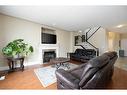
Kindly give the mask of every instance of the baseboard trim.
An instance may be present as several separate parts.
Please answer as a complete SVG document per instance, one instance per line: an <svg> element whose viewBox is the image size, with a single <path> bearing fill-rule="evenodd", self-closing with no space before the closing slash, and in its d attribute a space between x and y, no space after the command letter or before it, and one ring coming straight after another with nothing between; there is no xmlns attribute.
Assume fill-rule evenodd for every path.
<svg viewBox="0 0 127 95"><path fill-rule="evenodd" d="M7 70L10 68L7 66L2 66L4 67L0 67L0 71Z"/></svg>
<svg viewBox="0 0 127 95"><path fill-rule="evenodd" d="M30 66L40 64L44 64L40 62L42 61L35 61L33 62L24 62L24 66ZM7 70L10 68L7 66L2 66L1 68L0 66L0 71Z"/></svg>

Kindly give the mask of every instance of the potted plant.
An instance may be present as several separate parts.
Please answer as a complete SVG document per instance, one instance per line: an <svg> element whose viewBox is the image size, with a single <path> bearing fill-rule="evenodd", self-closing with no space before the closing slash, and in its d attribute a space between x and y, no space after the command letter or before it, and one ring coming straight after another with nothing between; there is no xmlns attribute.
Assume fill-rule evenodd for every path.
<svg viewBox="0 0 127 95"><path fill-rule="evenodd" d="M21 57L25 57L32 53L34 50L32 46L25 43L23 39L17 39L7 44L6 47L3 48L2 51L5 56L10 57L16 58Z"/></svg>

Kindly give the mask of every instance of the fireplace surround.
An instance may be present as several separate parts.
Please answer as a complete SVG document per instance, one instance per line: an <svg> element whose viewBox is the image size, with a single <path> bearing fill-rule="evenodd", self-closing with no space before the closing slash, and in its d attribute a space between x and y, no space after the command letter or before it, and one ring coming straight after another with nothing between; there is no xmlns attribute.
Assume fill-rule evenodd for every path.
<svg viewBox="0 0 127 95"><path fill-rule="evenodd" d="M47 44L41 44L39 47L39 60L41 61L40 64L43 64L47 62L43 61L43 58L44 52L55 51L56 57L59 57L59 45L57 44L49 44L51 45Z"/></svg>

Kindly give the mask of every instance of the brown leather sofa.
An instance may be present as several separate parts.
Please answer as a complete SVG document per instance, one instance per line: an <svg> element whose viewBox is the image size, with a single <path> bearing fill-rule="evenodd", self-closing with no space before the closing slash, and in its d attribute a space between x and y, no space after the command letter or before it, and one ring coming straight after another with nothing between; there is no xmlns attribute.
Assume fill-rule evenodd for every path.
<svg viewBox="0 0 127 95"><path fill-rule="evenodd" d="M86 62L95 57L96 57L96 51L93 49L76 49L74 53L70 53L70 59L73 60L79 61L82 62Z"/></svg>
<svg viewBox="0 0 127 95"><path fill-rule="evenodd" d="M114 52L109 52L105 53L102 55L92 59L86 63L81 65L78 67L74 69L68 71L62 70L64 69L60 69L56 70L57 86L58 89L101 89L105 88L107 84L111 79L113 74L114 68L114 64L117 58L117 53L113 51Z"/></svg>

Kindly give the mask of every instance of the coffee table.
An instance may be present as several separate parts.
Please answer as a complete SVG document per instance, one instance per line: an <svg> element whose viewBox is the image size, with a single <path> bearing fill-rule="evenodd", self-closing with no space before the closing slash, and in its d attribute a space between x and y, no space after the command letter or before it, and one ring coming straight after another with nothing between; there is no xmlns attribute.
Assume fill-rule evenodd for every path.
<svg viewBox="0 0 127 95"><path fill-rule="evenodd" d="M64 66L68 68L69 69L70 68L68 62L71 60L69 58L59 57L58 58L50 59L50 63L56 64L55 65L58 70L60 66ZM65 65L65 63L66 63L66 64Z"/></svg>

